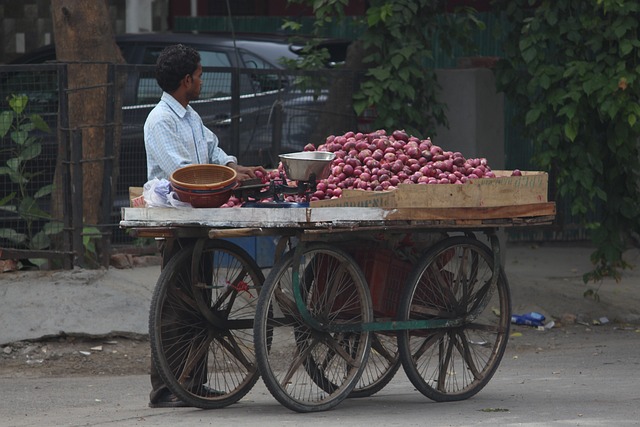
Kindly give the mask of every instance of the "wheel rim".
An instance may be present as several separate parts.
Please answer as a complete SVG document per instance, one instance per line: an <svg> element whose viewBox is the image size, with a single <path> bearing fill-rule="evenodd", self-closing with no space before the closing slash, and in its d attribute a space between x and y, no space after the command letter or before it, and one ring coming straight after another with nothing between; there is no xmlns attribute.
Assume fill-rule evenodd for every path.
<svg viewBox="0 0 640 427"><path fill-rule="evenodd" d="M165 292L155 324L159 350L156 358L164 368L159 370L170 389L179 397L194 406L206 408L224 406L237 400L249 391L257 379L258 373L253 344L253 323L259 290L263 281L261 272L234 249L230 249L226 246L208 244L202 252L201 261L196 268L196 279L192 278L192 268L189 263L190 255L177 258Z"/></svg>
<svg viewBox="0 0 640 427"><path fill-rule="evenodd" d="M314 330L307 326L297 308L293 292L293 261L292 254L285 258L279 271L273 271L266 280L258 311L262 311L263 303L273 308L273 320L269 322L273 332L273 342L265 342L266 352L261 352L261 345L257 347L258 359L265 383L275 397L284 405L295 411L304 412L324 410L336 405L348 395L355 385L363 369L369 350L369 332L331 332L332 326L371 321L372 315L367 298L366 285L358 268L347 255L335 250L315 247L303 253L300 266L300 288L306 308L314 318L325 327L325 331ZM263 325L257 339L264 342L261 336L267 328Z"/></svg>
<svg viewBox="0 0 640 427"><path fill-rule="evenodd" d="M462 238L448 245L441 245L416 275L409 306L404 308L404 315L411 320L448 319L465 319L461 326L433 330L427 329L406 331L401 334L403 362L410 378L419 390L434 400L454 400L465 399L478 392L488 381L495 371L504 351L508 337L510 311L508 289L504 275L501 271L496 281L492 281L493 265L491 254L486 247L474 240Z"/></svg>

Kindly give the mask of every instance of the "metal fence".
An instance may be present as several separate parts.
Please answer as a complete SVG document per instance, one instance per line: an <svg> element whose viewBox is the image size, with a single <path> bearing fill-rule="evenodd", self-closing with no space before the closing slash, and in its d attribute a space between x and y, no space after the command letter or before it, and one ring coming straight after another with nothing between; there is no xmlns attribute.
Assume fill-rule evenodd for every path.
<svg viewBox="0 0 640 427"><path fill-rule="evenodd" d="M83 129L69 127L69 94L86 92L88 97L93 88L67 84L68 64L56 64L0 66L0 112L7 131L2 138L0 151L0 258L44 259L66 268L91 262L107 266L111 246L137 243L119 228L121 208L129 205L129 187L142 187L147 180L146 161L142 124L162 93L153 77L154 66L126 65L111 65L106 88L112 92L108 95L104 121L89 125L105 131L105 152L90 159L81 153ZM336 70L317 72L287 72L276 70L205 68L200 99L191 103L208 127L217 135L224 150L238 157L240 164L273 167L278 165L278 154L300 150L309 142L319 145L332 130L344 132L357 126L351 107L344 105L345 93L354 89L355 74ZM104 209L97 224L88 224L83 219L83 180L83 166L89 162L101 162L105 172L103 186L94 189L97 201ZM26 95L28 103L15 120L11 104L12 95ZM119 90L122 100L121 123L115 121L115 90ZM50 127L50 132L44 132L31 125L35 113ZM19 130L26 131L33 148L23 153L24 144L18 139ZM330 100L329 89L336 84L341 85L340 100ZM333 102L343 107L325 108L325 104ZM49 194L46 189L55 184L58 189ZM119 134L119 150L114 137ZM115 85L119 76L123 86Z"/></svg>

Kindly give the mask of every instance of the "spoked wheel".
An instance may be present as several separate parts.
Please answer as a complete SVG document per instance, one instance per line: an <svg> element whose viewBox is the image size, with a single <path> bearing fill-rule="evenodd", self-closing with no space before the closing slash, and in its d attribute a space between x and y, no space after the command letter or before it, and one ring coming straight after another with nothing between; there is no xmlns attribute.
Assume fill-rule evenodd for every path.
<svg viewBox="0 0 640 427"><path fill-rule="evenodd" d="M486 245L473 238L460 236L446 239L433 246L413 271L401 300L399 318L403 320L428 320L441 323L441 328L406 330L400 332L398 342L402 364L409 379L418 390L430 399L437 401L453 401L466 399L476 394L488 383L498 367L507 344L510 321L510 294L505 274L502 270L494 272L493 254Z"/></svg>
<svg viewBox="0 0 640 427"><path fill-rule="evenodd" d="M153 361L167 387L180 399L191 406L207 409L224 407L236 402L249 392L259 377L253 343L253 322L260 289L265 278L255 261L239 246L223 240L202 240L194 246L186 247L172 257L162 272L152 298L150 317L150 338Z"/></svg>
<svg viewBox="0 0 640 427"><path fill-rule="evenodd" d="M370 347L370 333L360 331L360 324L373 321L373 317L367 285L361 270L349 255L341 250L327 244L310 244L304 247L298 261L295 249L290 251L274 266L267 278L258 302L254 335L256 339L256 356L264 382L274 397L285 407L298 412L322 411L335 407L353 390L365 366ZM299 308L294 292L294 271L299 279L299 301L308 317Z"/></svg>
<svg viewBox="0 0 640 427"><path fill-rule="evenodd" d="M349 398L369 397L383 389L393 378L401 365L398 349L396 332L374 332L371 337L371 349L366 366L354 390L349 394Z"/></svg>

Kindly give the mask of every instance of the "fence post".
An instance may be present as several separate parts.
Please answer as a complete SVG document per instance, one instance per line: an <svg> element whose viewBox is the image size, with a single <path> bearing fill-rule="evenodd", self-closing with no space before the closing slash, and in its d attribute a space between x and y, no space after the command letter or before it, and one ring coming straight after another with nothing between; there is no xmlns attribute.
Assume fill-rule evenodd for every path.
<svg viewBox="0 0 640 427"><path fill-rule="evenodd" d="M272 144L270 156L271 160L271 166L277 167L279 163L279 158L278 156L281 152L282 141L283 113L283 109L282 100L279 93L278 100L272 105Z"/></svg>
<svg viewBox="0 0 640 427"><path fill-rule="evenodd" d="M71 186L72 208L72 245L75 256L75 265L81 267L85 267L84 255L83 234L84 223L83 220L83 184L82 161L82 129L75 128L71 130Z"/></svg>
<svg viewBox="0 0 640 427"><path fill-rule="evenodd" d="M61 181L63 188L63 199L62 203L63 225L62 247L64 254L71 254L63 256L63 268L69 270L73 268L74 262L74 258L72 250L73 230L72 225L72 219L73 199L71 190L70 173L70 139L68 109L68 76L66 64L61 64L58 68L58 86L59 90L58 109L58 122L59 126L58 133L58 142L60 146L57 153L62 157L59 162L61 177Z"/></svg>
<svg viewBox="0 0 640 427"><path fill-rule="evenodd" d="M110 219L113 202L113 194L112 190L115 185L115 180L113 175L114 167L114 140L115 92L115 81L116 77L115 68L115 64L107 64L107 74L105 124L105 136L104 153L103 174L103 182L101 206L102 207L101 218L99 222L100 238L99 252L98 253L103 267L108 269L111 249L111 232L109 228Z"/></svg>
<svg viewBox="0 0 640 427"><path fill-rule="evenodd" d="M233 68L231 72L231 120L230 139L231 137L230 146L231 148L229 153L235 156L239 156L240 152L240 123L241 119L240 114L240 73L238 68Z"/></svg>

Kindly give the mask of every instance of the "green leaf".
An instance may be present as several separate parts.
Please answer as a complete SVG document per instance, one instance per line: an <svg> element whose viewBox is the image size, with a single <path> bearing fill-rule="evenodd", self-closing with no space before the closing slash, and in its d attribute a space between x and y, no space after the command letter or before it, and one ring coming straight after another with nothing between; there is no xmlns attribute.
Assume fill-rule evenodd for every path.
<svg viewBox="0 0 640 427"><path fill-rule="evenodd" d="M549 88L551 84L551 80L548 75L544 74L545 75L540 76L540 87L543 89L549 89Z"/></svg>
<svg viewBox="0 0 640 427"><path fill-rule="evenodd" d="M52 193L54 188L54 184L50 184L42 187L34 194L34 198L40 198L44 196L48 195Z"/></svg>
<svg viewBox="0 0 640 427"><path fill-rule="evenodd" d="M49 236L42 231L40 231L33 236L29 244L30 249L39 250L43 250L48 248L51 244Z"/></svg>
<svg viewBox="0 0 640 427"><path fill-rule="evenodd" d="M24 131L14 131L10 133L11 137L11 138L16 144L21 145L22 145L26 142L29 135L28 132Z"/></svg>
<svg viewBox="0 0 640 427"><path fill-rule="evenodd" d="M410 69L405 67L398 70L398 75L403 82L408 82L411 74Z"/></svg>
<svg viewBox="0 0 640 427"><path fill-rule="evenodd" d="M528 48L522 52L522 57L526 63L530 63L536 58L537 54L537 52L535 48Z"/></svg>
<svg viewBox="0 0 640 427"><path fill-rule="evenodd" d="M13 229L3 228L4 229L0 229L0 238L3 238L17 244L22 244L27 241L27 237L24 233L19 233Z"/></svg>
<svg viewBox="0 0 640 427"><path fill-rule="evenodd" d="M627 55L634 49L633 45L631 41L626 39L624 39L620 41L620 50L623 56Z"/></svg>
<svg viewBox="0 0 640 427"><path fill-rule="evenodd" d="M403 62L404 62L404 58L400 55L394 55L391 59L391 64L392 64L394 68L399 69Z"/></svg>
<svg viewBox="0 0 640 427"><path fill-rule="evenodd" d="M537 108L528 111L526 115L525 121L525 125L528 126L537 121L540 116L541 112L541 110Z"/></svg>
<svg viewBox="0 0 640 427"><path fill-rule="evenodd" d="M24 146L26 147L22 150L18 158L23 161L27 161L35 158L41 154L42 150L42 145L38 143L33 144Z"/></svg>
<svg viewBox="0 0 640 427"><path fill-rule="evenodd" d="M14 115L13 111L3 111L0 115L0 137L4 137L10 129L14 119Z"/></svg>
<svg viewBox="0 0 640 427"><path fill-rule="evenodd" d="M0 199L0 206L4 206L12 200L14 199L17 193L16 192L12 192L1 198Z"/></svg>
<svg viewBox="0 0 640 427"><path fill-rule="evenodd" d="M64 224L58 221L51 221L46 223L43 227L43 231L48 235L53 235L61 233L64 229Z"/></svg>
<svg viewBox="0 0 640 427"><path fill-rule="evenodd" d="M25 95L12 95L12 96L9 101L9 104L13 111L17 114L22 114L22 113L28 102L28 97Z"/></svg>
<svg viewBox="0 0 640 427"><path fill-rule="evenodd" d="M33 197L25 197L21 202L18 208L18 212L23 219L31 220L50 219L51 215L41 209L38 205L36 201Z"/></svg>
<svg viewBox="0 0 640 427"><path fill-rule="evenodd" d="M355 112L357 116L361 115L370 104L367 100L359 100L353 102L353 107Z"/></svg>
<svg viewBox="0 0 640 427"><path fill-rule="evenodd" d="M628 117L628 122L631 127L633 127L635 124L637 120L637 118L635 114L629 114Z"/></svg>
<svg viewBox="0 0 640 427"><path fill-rule="evenodd" d="M564 133L567 138L572 142L574 142L577 135L577 127L574 121L570 121L565 124L564 129Z"/></svg>
<svg viewBox="0 0 640 427"><path fill-rule="evenodd" d="M389 79L391 74L387 68L377 67L370 70L369 71L376 79L380 81L384 81Z"/></svg>

